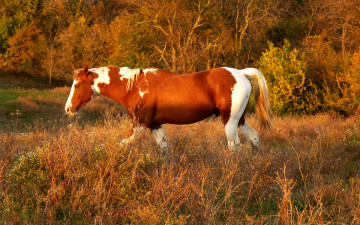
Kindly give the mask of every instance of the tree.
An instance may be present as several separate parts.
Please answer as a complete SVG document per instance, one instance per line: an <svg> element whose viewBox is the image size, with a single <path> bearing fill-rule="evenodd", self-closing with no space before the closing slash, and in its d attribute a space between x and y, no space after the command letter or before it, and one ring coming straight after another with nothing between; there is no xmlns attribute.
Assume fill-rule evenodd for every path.
<svg viewBox="0 0 360 225"><path fill-rule="evenodd" d="M42 51L43 55L41 59L41 66L45 71L43 72L47 74L49 78L49 82L51 85L54 75L54 71L57 61L55 60L57 49L59 45L57 37L61 30L65 29L67 22L68 17L63 14L66 12L66 6L63 1L59 0L55 0L53 1L47 1L44 3L44 7L42 11L42 15L43 19L41 23L42 31Z"/></svg>
<svg viewBox="0 0 360 225"><path fill-rule="evenodd" d="M25 27L21 29L17 29L16 33L12 37L8 38L8 47L5 53L1 56L2 60L1 67L5 69L18 72L25 71L31 73L33 68L32 65L32 61L34 57L34 47L38 36L40 31L33 25L28 26L30 27Z"/></svg>
<svg viewBox="0 0 360 225"><path fill-rule="evenodd" d="M348 51L353 52L357 50L360 45L360 9L358 0L321 0L317 1L307 0L305 4L310 15L311 21L309 29L309 34L315 33L316 34L321 35L326 39L331 40L333 47L336 51L340 51L345 61L348 59L347 53Z"/></svg>
<svg viewBox="0 0 360 225"><path fill-rule="evenodd" d="M33 69L34 47L37 43L37 39L40 32L37 25L37 17L41 9L43 3L39 0L16 0L12 1L8 0L3 0L1 6L0 10L2 13L0 20L0 67L3 69L10 70L16 72L25 71L31 73Z"/></svg>
<svg viewBox="0 0 360 225"><path fill-rule="evenodd" d="M270 5L275 6L268 2L269 1L251 0L249 1L237 0L236 5L235 31L235 67L238 68L239 66L239 62L240 54L243 49L243 45L245 40L245 36L251 37L251 26L257 27L255 26L261 23L266 23L267 18L271 16L269 11ZM256 29L256 32L259 32L259 29Z"/></svg>
<svg viewBox="0 0 360 225"><path fill-rule="evenodd" d="M128 24L134 24L135 26L128 25L120 35L127 38L119 38L126 42L131 39L133 41L127 45L134 46L138 50L138 54L143 54L147 56L137 56L143 58L152 59L151 64L160 66L175 72L188 72L213 67L221 63L221 55L224 55L230 48L227 46L232 44L231 35L221 12L217 6L217 2L212 0L184 1L164 1L149 0L146 4L139 6L139 14L134 14L129 16ZM131 49L126 49L132 56ZM128 33L129 29L131 34Z"/></svg>

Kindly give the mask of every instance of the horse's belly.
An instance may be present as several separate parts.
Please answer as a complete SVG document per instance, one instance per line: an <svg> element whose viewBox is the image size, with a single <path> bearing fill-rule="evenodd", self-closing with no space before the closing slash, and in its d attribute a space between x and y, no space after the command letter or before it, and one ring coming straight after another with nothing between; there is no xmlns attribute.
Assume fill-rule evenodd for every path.
<svg viewBox="0 0 360 225"><path fill-rule="evenodd" d="M156 113L156 123L161 124L167 123L174 124L188 124L197 122L202 120L212 115L216 112L216 108L211 106L185 107L179 107L173 106L175 107L168 106L170 107L164 107L158 108L158 109Z"/></svg>

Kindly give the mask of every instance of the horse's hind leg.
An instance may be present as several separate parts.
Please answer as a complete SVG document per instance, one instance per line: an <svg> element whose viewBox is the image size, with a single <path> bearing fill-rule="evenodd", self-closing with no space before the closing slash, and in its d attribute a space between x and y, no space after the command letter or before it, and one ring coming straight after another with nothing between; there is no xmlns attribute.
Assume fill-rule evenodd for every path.
<svg viewBox="0 0 360 225"><path fill-rule="evenodd" d="M236 150L240 143L240 140L238 135L238 131L237 131L240 118L241 118L244 113L248 99L248 96L244 95L246 96L241 99L236 99L238 100L237 102L233 101L229 113L229 110L220 110L223 122L225 125L225 131L227 138L228 142L228 146L232 151ZM234 93L237 94L241 96L239 93Z"/></svg>
<svg viewBox="0 0 360 225"><path fill-rule="evenodd" d="M240 143L240 141L237 130L239 121L242 116L243 115L250 96L251 90L251 84L244 74L238 70L234 69L226 68L231 74L234 79L230 79L231 77L230 75L228 79L236 81L226 89L226 88L217 96L216 101L216 106L219 110L225 127L225 131L228 141L228 145L231 150L235 150L235 149ZM229 84L233 82L231 81Z"/></svg>
<svg viewBox="0 0 360 225"><path fill-rule="evenodd" d="M167 156L168 158L169 150L169 149L167 141L164 130L162 125L158 126L160 127L153 128L151 129L153 136L154 136L157 143L160 148L162 156Z"/></svg>
<svg viewBox="0 0 360 225"><path fill-rule="evenodd" d="M228 143L228 147L233 151L237 148L240 143L240 141L237 130L237 126L238 122L236 119L237 118L231 118L231 116L225 124L225 132L227 139ZM224 119L223 120L224 122Z"/></svg>
<svg viewBox="0 0 360 225"><path fill-rule="evenodd" d="M239 122L239 128L241 132L247 140L249 140L254 147L257 147L258 150L262 150L260 149L259 140L259 136L257 131L251 127L250 126L245 120L244 116L242 116Z"/></svg>
<svg viewBox="0 0 360 225"><path fill-rule="evenodd" d="M240 117L238 119L235 113L235 115L234 115L231 109L231 101L219 101L217 108L220 112L221 118L224 125L226 137L227 137L228 146L230 150L234 151L240 143L240 141L237 130L238 126L238 122Z"/></svg>

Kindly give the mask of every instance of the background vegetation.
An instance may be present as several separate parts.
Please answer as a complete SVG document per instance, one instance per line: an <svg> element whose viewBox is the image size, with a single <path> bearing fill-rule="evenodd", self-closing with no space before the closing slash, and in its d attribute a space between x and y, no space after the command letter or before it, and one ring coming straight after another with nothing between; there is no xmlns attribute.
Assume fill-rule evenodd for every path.
<svg viewBox="0 0 360 225"><path fill-rule="evenodd" d="M242 68L251 66L260 68L265 74L269 82L274 111L280 114L287 113L312 113L328 111L334 111L343 115L351 115L359 112L360 92L360 3L356 0L306 0L302 1L294 0L150 0L143 1L132 0L1 0L0 37L0 70L19 75L27 74L48 79L50 83L54 81L71 79L73 70L84 66L97 67L111 64L119 66L138 67L155 67L181 73L190 72L224 66Z"/></svg>
<svg viewBox="0 0 360 225"><path fill-rule="evenodd" d="M266 224L360 224L360 121L359 117L360 89L360 3L355 0L270 0L195 0L142 0L0 0L0 224ZM260 132L262 152L257 152L241 137L242 145L238 153L232 154L228 151L223 126L218 118L210 118L199 123L185 126L164 125L172 151L169 164L159 157L156 144L148 130L127 148L118 144L127 135L130 124L125 111L120 105L100 96L96 97L81 110L77 118L64 117L64 105L70 89L59 84L71 81L73 70L86 64L93 67L111 65L135 67L156 67L183 73L223 66L242 68L250 66L258 67L265 74L269 87L271 104L275 112L274 129L270 132ZM255 117L249 115L247 120L256 127Z"/></svg>

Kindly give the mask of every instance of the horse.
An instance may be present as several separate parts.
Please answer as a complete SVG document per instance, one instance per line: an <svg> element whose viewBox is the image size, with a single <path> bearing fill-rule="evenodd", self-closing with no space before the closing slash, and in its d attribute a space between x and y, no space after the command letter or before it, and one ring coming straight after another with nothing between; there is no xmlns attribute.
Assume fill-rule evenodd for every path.
<svg viewBox="0 0 360 225"><path fill-rule="evenodd" d="M224 127L229 149L235 149L240 143L238 128L245 138L249 140L252 145L260 149L258 132L249 125L245 119L245 110L248 104L251 92L251 79L254 84L255 110L260 123L265 128L271 128L271 111L268 96L268 91L265 79L261 72L253 67L240 70L226 67L211 69L204 71L187 74L177 74L159 69L131 69L127 67L120 67L111 66L88 69L87 65L82 69L76 70L70 93L65 106L66 114L72 116L92 99L93 94L98 93L108 97L124 106L127 110L133 124L132 131L128 138L124 139L122 143L129 144L146 128L150 129L163 155L167 155L169 150L168 144L162 124L191 124L207 118L213 115L220 116Z"/></svg>

